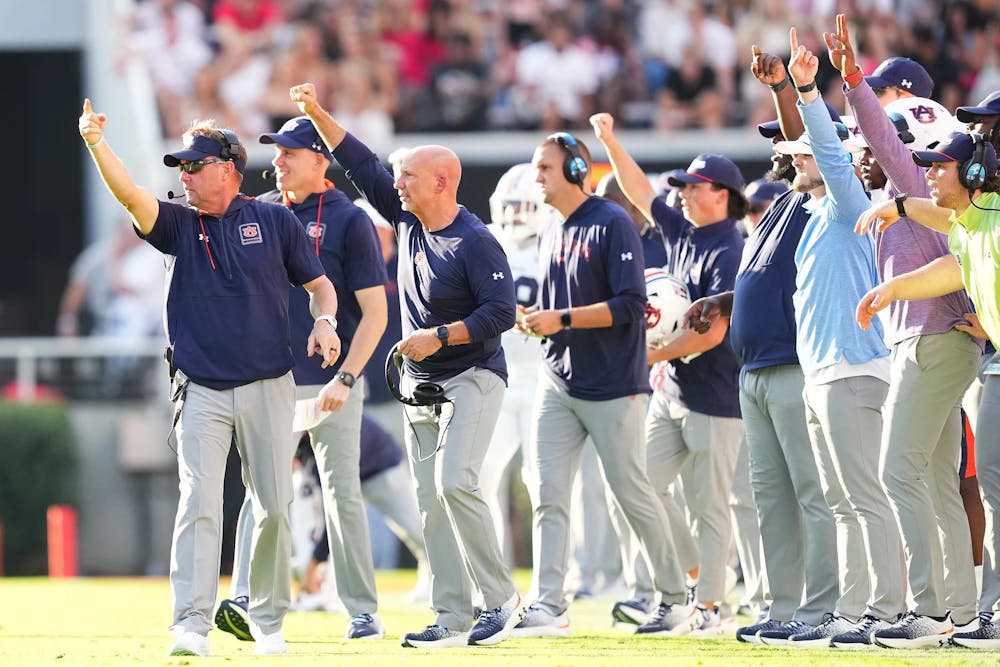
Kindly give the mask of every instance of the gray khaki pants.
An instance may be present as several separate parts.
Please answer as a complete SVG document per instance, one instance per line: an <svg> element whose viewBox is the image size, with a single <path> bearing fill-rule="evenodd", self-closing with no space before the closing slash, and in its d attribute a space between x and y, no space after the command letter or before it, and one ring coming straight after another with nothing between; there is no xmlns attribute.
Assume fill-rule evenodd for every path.
<svg viewBox="0 0 1000 667"><path fill-rule="evenodd" d="M983 586L979 604L980 612L993 611L995 615L1000 611L1000 529L1000 427L1000 375L987 375L985 379L977 422L975 444L977 475L983 497L986 520L983 561ZM1000 361L1000 355L995 355L994 360Z"/></svg>
<svg viewBox="0 0 1000 667"><path fill-rule="evenodd" d="M817 465L809 441L802 395L804 384L803 372L797 364L742 371L740 379L740 399L750 465L750 477L759 518L765 570L771 599L769 618L782 622L795 619L815 625L821 622L824 614L833 611L839 593L835 519L823 495Z"/></svg>
<svg viewBox="0 0 1000 667"><path fill-rule="evenodd" d="M951 611L953 620L964 623L975 616L977 595L968 522L960 494L958 473L962 428L960 406L963 394L977 374L981 355L978 346L964 332L952 331L947 333L915 337L896 344L893 349L890 391L885 404L885 417L888 427L884 435L881 476L898 521L904 547L910 588L917 614L939 616ZM987 463L976 460L980 476L988 467ZM990 448L976 441L977 454ZM980 418L984 426L990 424L988 416ZM984 431L986 443L991 437Z"/></svg>
<svg viewBox="0 0 1000 667"><path fill-rule="evenodd" d="M442 406L439 416L431 406L404 406L406 421L405 440L416 485L417 500L423 523L423 533L432 575L431 605L437 615L435 623L463 633L473 626L473 586L481 592L487 609L499 607L515 594L513 581L503 559L490 511L479 488L478 478L497 420L505 388L503 380L491 371L473 367L441 383L450 402ZM402 393L411 394L414 384L411 378L403 376Z"/></svg>
<svg viewBox="0 0 1000 667"><path fill-rule="evenodd" d="M292 500L292 443L290 438L294 408L294 383L290 372L279 378L262 380L228 390L213 390L191 382L176 430L180 494L171 555L170 580L174 603L173 628L205 635L212 627L212 612L216 601L222 541L221 532L224 473L231 443L235 440L242 462L242 476L251 500L253 518L249 559L249 613L255 633L269 634L280 630L291 599L289 506Z"/></svg>
<svg viewBox="0 0 1000 667"><path fill-rule="evenodd" d="M685 599L684 575L673 547L666 516L646 473L643 421L649 397L643 394L602 401L591 401L573 398L553 384L542 370L534 419L536 454L533 463L538 487L533 529L534 590L538 591L538 603L552 614L562 613L570 603L565 588L571 542L569 532L571 490L586 438L590 436L599 457L604 477L614 493L615 502L621 509L638 538L653 573L654 586L665 603L683 603ZM588 493L604 493L602 488L584 490Z"/></svg>

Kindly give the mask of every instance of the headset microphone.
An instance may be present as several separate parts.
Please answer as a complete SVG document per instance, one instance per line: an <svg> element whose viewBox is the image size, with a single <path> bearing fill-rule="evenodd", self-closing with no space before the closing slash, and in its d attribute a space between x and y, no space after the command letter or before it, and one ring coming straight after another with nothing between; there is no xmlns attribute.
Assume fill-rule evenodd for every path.
<svg viewBox="0 0 1000 667"><path fill-rule="evenodd" d="M168 189L167 194L168 199L175 199L182 198L186 195L182 192L179 194L175 194L173 190L169 190Z"/></svg>
<svg viewBox="0 0 1000 667"><path fill-rule="evenodd" d="M275 172L271 170L263 170L261 173L262 178L265 180L269 180L275 177Z"/></svg>

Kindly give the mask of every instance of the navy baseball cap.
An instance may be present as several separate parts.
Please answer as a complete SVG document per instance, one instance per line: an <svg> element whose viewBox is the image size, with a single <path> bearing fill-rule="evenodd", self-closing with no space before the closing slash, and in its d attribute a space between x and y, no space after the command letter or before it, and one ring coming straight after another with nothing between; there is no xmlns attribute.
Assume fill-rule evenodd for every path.
<svg viewBox="0 0 1000 667"><path fill-rule="evenodd" d="M780 126L778 120L773 120L764 123L758 124L757 128L760 134L765 138L772 139L780 133ZM829 102L824 102L833 121L840 122L841 118L838 112Z"/></svg>
<svg viewBox="0 0 1000 667"><path fill-rule="evenodd" d="M744 182L742 175L738 167L728 158L720 154L702 153L695 157L685 172L678 173L668 177L668 183L674 187L682 187L686 184L709 182L719 184L738 191L742 190Z"/></svg>
<svg viewBox="0 0 1000 667"><path fill-rule="evenodd" d="M223 148L221 143L207 136L199 134L190 136L182 150L169 153L163 156L163 163L169 167L177 167L182 161L191 162L199 161L211 157L217 157L222 158ZM236 168L241 174L245 172L246 164L245 160L232 159Z"/></svg>
<svg viewBox="0 0 1000 667"><path fill-rule="evenodd" d="M332 161L332 155L319 135L312 122L307 116L299 116L289 120L281 127L277 133L270 133L262 134L259 138L259 142L263 144L276 144L285 148L300 149L309 149L322 155Z"/></svg>
<svg viewBox="0 0 1000 667"><path fill-rule="evenodd" d="M913 158L915 163L923 167L929 167L933 164L952 161L962 163L971 159L974 153L975 141L971 135L963 132L954 132L944 141L933 145L927 151L913 151ZM984 142L986 147L984 155L984 165L988 174L994 174L997 169L997 157L995 149L990 142Z"/></svg>
<svg viewBox="0 0 1000 667"><path fill-rule="evenodd" d="M976 117L1000 115L1000 90L991 93L976 106L963 106L957 107L955 114L959 121L966 123L975 122Z"/></svg>
<svg viewBox="0 0 1000 667"><path fill-rule="evenodd" d="M896 87L907 91L918 97L930 98L933 91L934 82L924 67L919 63L909 58L901 57L894 57L884 60L872 74L864 78L872 88L881 88Z"/></svg>
<svg viewBox="0 0 1000 667"><path fill-rule="evenodd" d="M783 181L769 181L763 177L750 183L746 188L744 193L751 205L761 205L771 201L789 189L788 184Z"/></svg>

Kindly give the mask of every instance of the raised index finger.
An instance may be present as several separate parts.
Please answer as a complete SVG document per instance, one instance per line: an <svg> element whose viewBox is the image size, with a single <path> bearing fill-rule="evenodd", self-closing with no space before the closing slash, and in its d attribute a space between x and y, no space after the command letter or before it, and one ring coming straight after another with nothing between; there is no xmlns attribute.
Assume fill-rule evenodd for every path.
<svg viewBox="0 0 1000 667"><path fill-rule="evenodd" d="M756 44L752 44L752 56L756 58L757 57L761 55L760 47Z"/></svg>
<svg viewBox="0 0 1000 667"><path fill-rule="evenodd" d="M85 98L83 105L83 113L86 114L92 113L92 109L91 102L89 98Z"/></svg>
<svg viewBox="0 0 1000 667"><path fill-rule="evenodd" d="M798 50L798 45L796 29L795 27L791 27L789 32L790 44L791 53L794 55Z"/></svg>

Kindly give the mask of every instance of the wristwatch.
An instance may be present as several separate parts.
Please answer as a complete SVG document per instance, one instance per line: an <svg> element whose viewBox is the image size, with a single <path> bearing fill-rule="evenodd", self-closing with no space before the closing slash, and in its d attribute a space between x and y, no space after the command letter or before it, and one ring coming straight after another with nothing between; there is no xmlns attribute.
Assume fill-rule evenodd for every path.
<svg viewBox="0 0 1000 667"><path fill-rule="evenodd" d="M449 343L449 334L447 326L444 325L437 327L436 332L437 337L441 343L442 348L447 347Z"/></svg>
<svg viewBox="0 0 1000 667"><path fill-rule="evenodd" d="M327 321L331 325L334 330L338 330L337 329L338 324L335 315L324 314L326 315L321 315L315 318L314 324L321 321Z"/></svg>
<svg viewBox="0 0 1000 667"><path fill-rule="evenodd" d="M561 310L560 317L560 323L563 329L567 330L571 329L572 324L572 320L569 307Z"/></svg>
<svg viewBox="0 0 1000 667"><path fill-rule="evenodd" d="M352 373L345 371L341 371L337 373L336 378L338 380L344 385L349 388L353 388L356 382L356 377Z"/></svg>
<svg viewBox="0 0 1000 667"><path fill-rule="evenodd" d="M898 193L894 198L895 203L897 211L900 217L908 217L904 204L905 200L909 197L907 193Z"/></svg>

